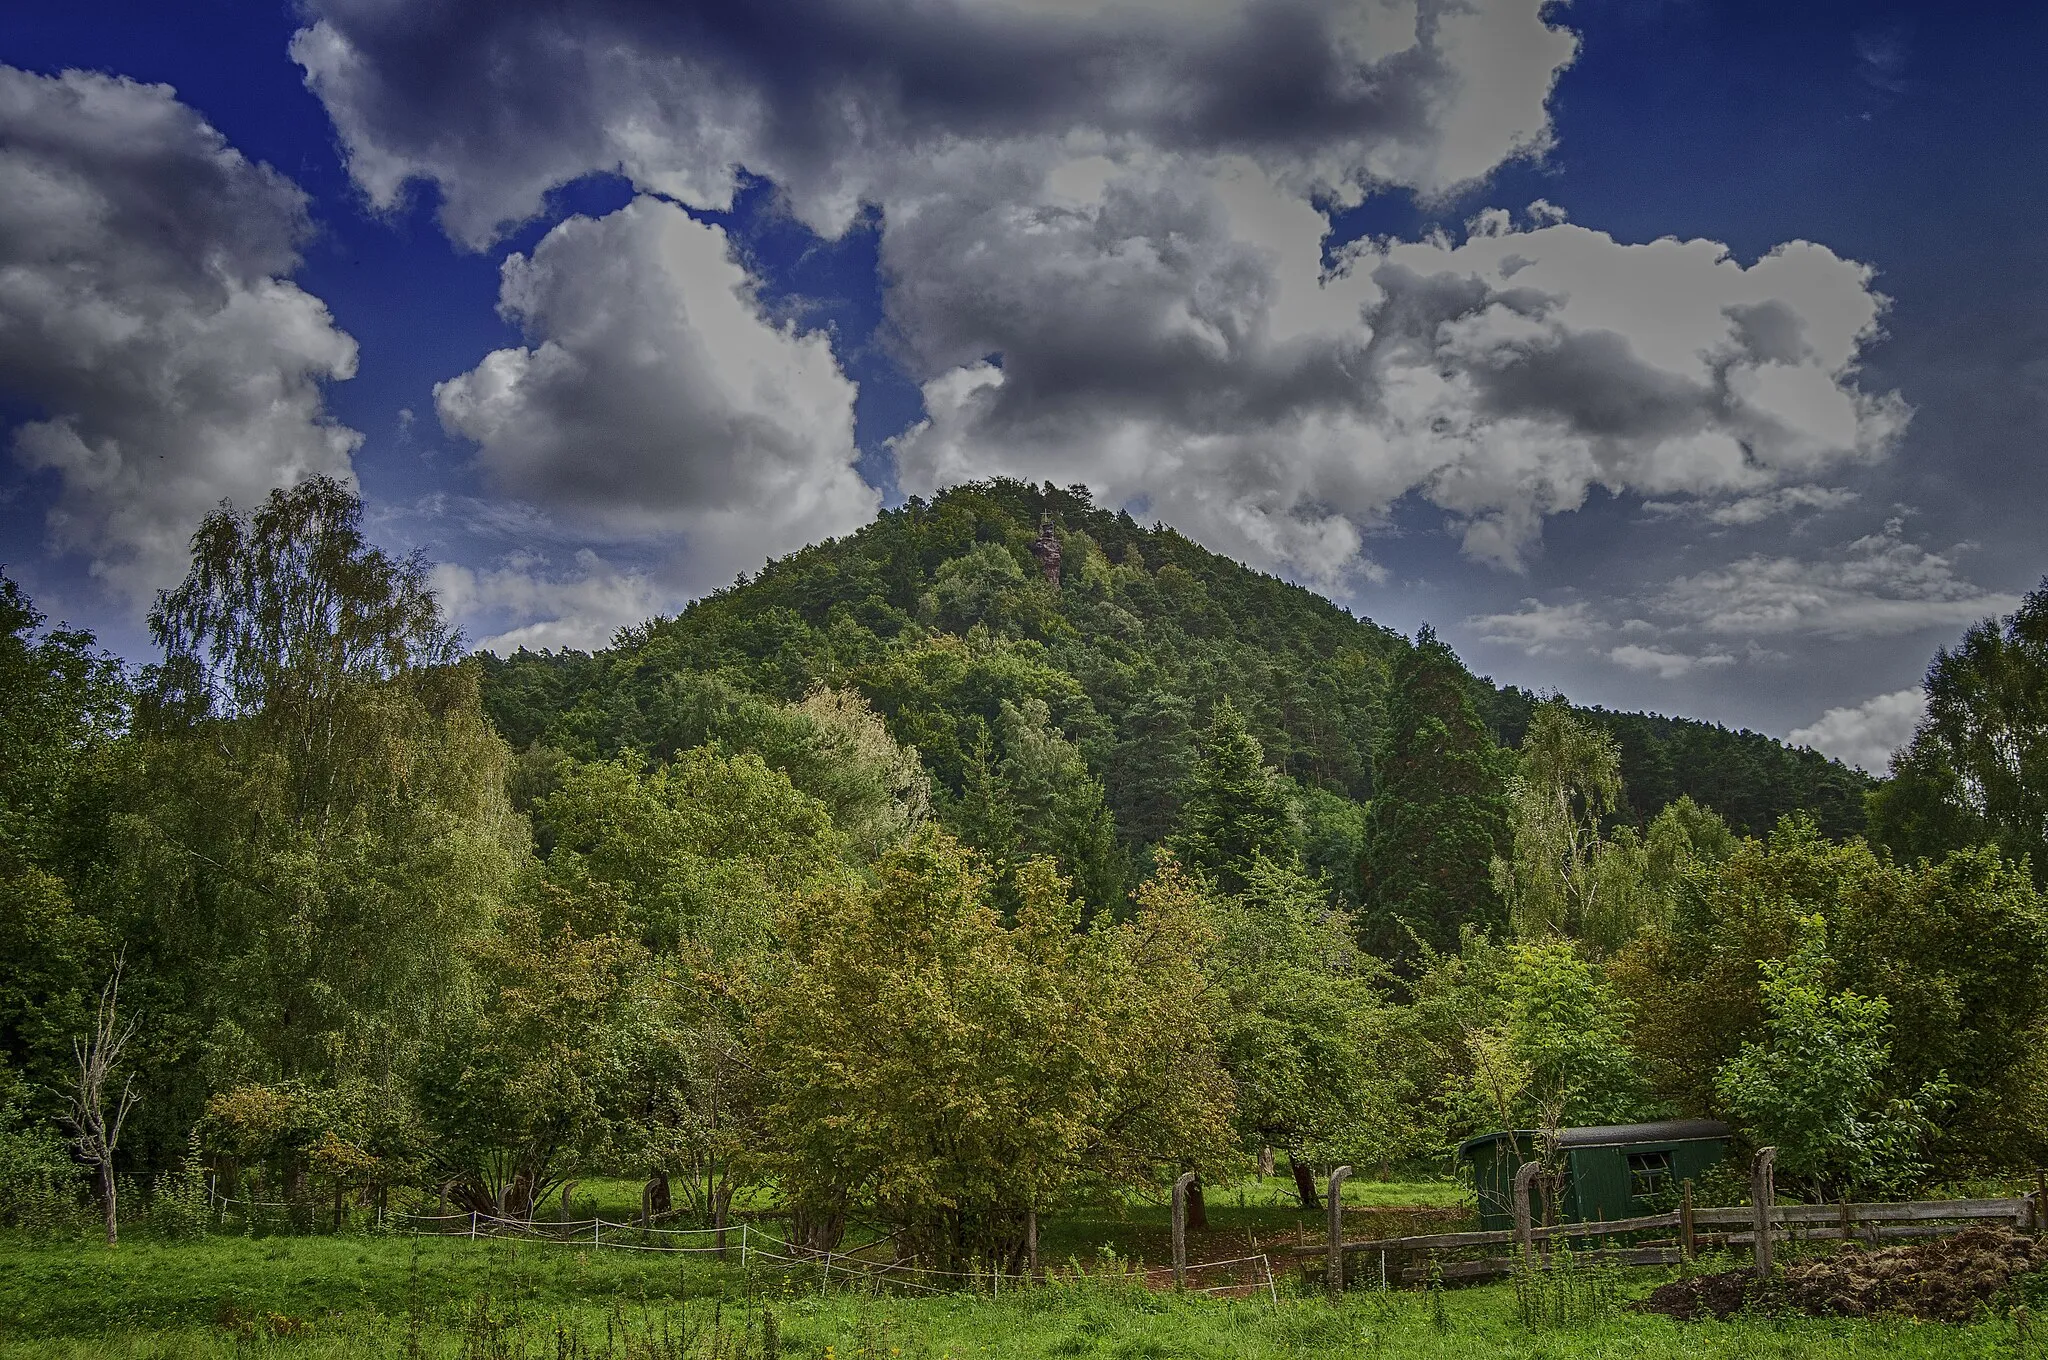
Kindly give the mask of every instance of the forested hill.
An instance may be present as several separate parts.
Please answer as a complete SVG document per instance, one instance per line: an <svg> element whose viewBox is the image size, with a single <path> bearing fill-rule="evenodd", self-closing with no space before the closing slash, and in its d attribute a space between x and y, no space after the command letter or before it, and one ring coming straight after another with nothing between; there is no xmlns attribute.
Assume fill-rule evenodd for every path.
<svg viewBox="0 0 2048 1360"><path fill-rule="evenodd" d="M1294 780L1310 816L1341 842L1357 801L1369 799L1389 666L1409 642L1307 590L1203 549L1174 531L1094 507L1084 492L1000 481L966 486L887 512L851 536L805 548L668 619L650 621L599 653L530 653L486 661L485 706L515 749L539 742L587 758L634 749L659 760L707 740L727 740L765 700L798 700L820 685L857 688L886 718L893 737L916 745L933 777L940 808L1016 753L1040 701L1047 731L1073 745L1103 785L1119 841L1134 847L1157 841L1170 829L1196 738L1224 696L1245 714L1271 765ZM1683 793L1719 811L1738 832L1764 833L1787 811L1807 810L1830 836L1861 830L1867 777L1836 762L1757 734L1679 718L1581 709L1619 741L1626 789L1622 816L1638 825ZM1537 696L1472 678L1473 701L1505 745L1519 742ZM1059 588L1049 587L1031 548L1048 514L1060 548Z"/></svg>

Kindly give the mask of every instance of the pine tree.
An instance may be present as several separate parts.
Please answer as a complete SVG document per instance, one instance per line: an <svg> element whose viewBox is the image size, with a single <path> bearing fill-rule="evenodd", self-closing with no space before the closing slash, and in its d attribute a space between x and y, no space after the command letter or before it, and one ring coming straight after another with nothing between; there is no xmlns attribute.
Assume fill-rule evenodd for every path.
<svg viewBox="0 0 2048 1360"><path fill-rule="evenodd" d="M1363 871L1364 929L1368 945L1395 958L1414 952L1409 930L1433 949L1454 949L1463 925L1494 931L1505 926L1505 913L1490 879L1490 861L1510 848L1506 779L1508 761L1481 720L1468 691L1469 678L1453 651L1424 625L1413 647L1393 665L1386 723L1376 757L1377 786L1367 817Z"/></svg>
<svg viewBox="0 0 2048 1360"><path fill-rule="evenodd" d="M1232 893L1239 890L1256 854L1278 863L1291 863L1298 852L1299 836L1284 789L1274 771L1265 766L1262 747L1250 731L1241 712L1225 697L1215 705L1210 725L1200 741L1169 847L1182 864Z"/></svg>

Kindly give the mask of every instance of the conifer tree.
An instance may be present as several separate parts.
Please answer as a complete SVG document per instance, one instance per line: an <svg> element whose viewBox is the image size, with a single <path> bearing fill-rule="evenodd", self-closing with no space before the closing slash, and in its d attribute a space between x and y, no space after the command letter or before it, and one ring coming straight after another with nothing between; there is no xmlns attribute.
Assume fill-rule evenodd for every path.
<svg viewBox="0 0 2048 1360"><path fill-rule="evenodd" d="M1298 834L1284 789L1274 771L1265 766L1262 746L1249 730L1242 713L1225 697L1215 705L1210 725L1200 741L1169 847L1182 865L1207 877L1228 893L1240 890L1255 856L1262 854L1276 863L1291 863L1298 852Z"/></svg>
<svg viewBox="0 0 2048 1360"><path fill-rule="evenodd" d="M1510 848L1506 787L1507 759L1481 720L1468 691L1468 676L1455 654L1425 625L1392 670L1386 723L1376 757L1377 787L1368 811L1362 872L1366 941L1377 951L1397 957L1414 952L1409 932L1439 951L1454 948L1463 925L1492 930L1505 926L1504 910L1490 879L1490 861Z"/></svg>

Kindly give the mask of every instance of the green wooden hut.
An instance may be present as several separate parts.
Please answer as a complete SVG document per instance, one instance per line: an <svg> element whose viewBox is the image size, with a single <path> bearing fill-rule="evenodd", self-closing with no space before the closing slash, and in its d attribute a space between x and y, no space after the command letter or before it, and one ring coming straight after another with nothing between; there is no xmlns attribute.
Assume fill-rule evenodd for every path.
<svg viewBox="0 0 2048 1360"><path fill-rule="evenodd" d="M1556 1138L1566 1173L1563 1202L1556 1207L1559 1221L1615 1220L1664 1211L1675 1205L1680 1184L1726 1158L1733 1131L1724 1123L1707 1120L1674 1120L1640 1124L1563 1129ZM1465 1141L1458 1150L1459 1159L1471 1163L1482 1231L1513 1228L1513 1177L1521 1164L1535 1159L1541 1132L1524 1129L1487 1134Z"/></svg>

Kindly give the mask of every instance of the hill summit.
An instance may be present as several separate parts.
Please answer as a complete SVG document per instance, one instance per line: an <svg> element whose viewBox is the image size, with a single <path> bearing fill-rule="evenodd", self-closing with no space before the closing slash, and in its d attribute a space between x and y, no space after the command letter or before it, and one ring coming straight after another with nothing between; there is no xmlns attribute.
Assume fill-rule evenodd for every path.
<svg viewBox="0 0 2048 1360"><path fill-rule="evenodd" d="M1353 878L1362 805L1371 798L1390 670L1410 641L1305 589L1202 548L1172 529L1095 507L1086 490L996 479L909 501L851 535L806 547L668 617L620 632L612 647L594 653L526 651L486 662L486 709L516 749L539 743L587 758L634 750L659 760L707 740L748 745L733 734L762 723L761 704L797 702L821 687L857 691L923 759L942 818L960 824L1006 766L1068 761L1067 775L1098 782L1119 844L1137 853L1169 834L1199 736L1224 701L1236 709L1294 798L1309 858L1341 884ZM1638 826L1682 794L1717 810L1738 833L1763 833L1787 812L1804 811L1836 837L1861 830L1866 775L1760 734L1676 717L1579 709L1619 742L1627 798L1618 816ZM1503 745L1519 743L1538 696L1467 673L1474 703Z"/></svg>

